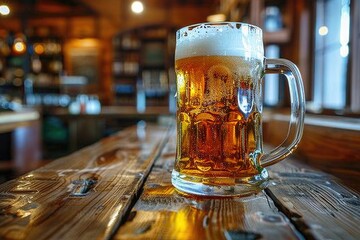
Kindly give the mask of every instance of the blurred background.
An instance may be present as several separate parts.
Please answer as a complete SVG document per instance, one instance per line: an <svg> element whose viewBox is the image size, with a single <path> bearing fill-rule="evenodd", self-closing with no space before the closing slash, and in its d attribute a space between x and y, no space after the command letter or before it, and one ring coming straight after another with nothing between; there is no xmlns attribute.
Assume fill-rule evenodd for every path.
<svg viewBox="0 0 360 240"><path fill-rule="evenodd" d="M302 73L306 94L308 118L300 153L307 160L333 172L338 163L350 166L342 168L343 175L358 175L359 163L360 64L359 1L355 0L175 0L144 0L140 1L122 0L0 0L0 163L1 179L5 180L88 145L125 127L135 124L142 120L157 121L164 116L173 116L176 108L174 95L176 91L174 69L175 31L181 27L195 23L210 21L240 21L254 24L263 28L266 56L270 58L286 58L296 63ZM270 75L264 82L264 105L272 111L282 114L290 106L286 83L279 75ZM265 125L268 143L275 144L272 139L277 139L277 131L282 125ZM322 146L324 137L330 141L326 146Z"/></svg>

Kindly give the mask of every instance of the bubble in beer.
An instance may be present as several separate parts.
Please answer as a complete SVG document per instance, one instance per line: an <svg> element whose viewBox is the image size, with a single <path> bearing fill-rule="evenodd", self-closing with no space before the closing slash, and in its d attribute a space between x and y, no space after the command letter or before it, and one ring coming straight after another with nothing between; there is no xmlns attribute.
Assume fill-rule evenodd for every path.
<svg viewBox="0 0 360 240"><path fill-rule="evenodd" d="M218 64L213 66L208 70L207 75L208 81L206 82L207 86L206 91L207 95L207 99L213 103L217 102L221 102L222 98L229 98L230 93L232 92L228 92L232 89L233 82L232 73L229 68L223 65Z"/></svg>

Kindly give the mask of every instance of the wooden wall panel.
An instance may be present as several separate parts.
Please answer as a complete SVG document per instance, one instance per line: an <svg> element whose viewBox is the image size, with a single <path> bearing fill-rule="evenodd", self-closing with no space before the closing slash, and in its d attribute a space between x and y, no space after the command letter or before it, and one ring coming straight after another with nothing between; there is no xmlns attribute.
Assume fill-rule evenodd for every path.
<svg viewBox="0 0 360 240"><path fill-rule="evenodd" d="M331 173L345 181L350 185L354 185L354 181L360 177L360 132L359 128L360 124L358 119L332 118L331 122L333 125L329 127L329 121L321 120L322 117L315 117L319 120L316 125L312 123L313 117L308 116L305 121L306 122L302 139L295 153L300 159L311 165L327 172ZM288 128L288 123L284 118L284 121L280 120L274 121L267 121L264 125L264 142L275 146L282 142L285 136Z"/></svg>

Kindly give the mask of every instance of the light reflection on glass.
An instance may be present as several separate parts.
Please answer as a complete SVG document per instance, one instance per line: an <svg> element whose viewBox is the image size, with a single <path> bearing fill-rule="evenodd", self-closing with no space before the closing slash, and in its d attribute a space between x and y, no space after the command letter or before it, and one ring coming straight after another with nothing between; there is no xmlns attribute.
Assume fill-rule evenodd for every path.
<svg viewBox="0 0 360 240"><path fill-rule="evenodd" d="M347 57L348 55L349 32L350 24L350 16L349 11L350 13L349 1L345 1L347 0L343 1L343 4L341 12L340 25L340 45L341 43L340 51L340 55L343 57Z"/></svg>

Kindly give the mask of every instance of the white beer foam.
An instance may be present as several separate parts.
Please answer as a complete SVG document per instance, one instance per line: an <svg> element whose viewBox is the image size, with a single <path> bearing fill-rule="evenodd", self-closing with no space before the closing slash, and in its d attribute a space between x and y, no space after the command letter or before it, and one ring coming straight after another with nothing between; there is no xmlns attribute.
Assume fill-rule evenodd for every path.
<svg viewBox="0 0 360 240"><path fill-rule="evenodd" d="M204 23L180 29L177 33L175 57L175 60L188 57L201 56L235 56L256 58L262 60L264 56L264 53L262 37L262 30L256 26L240 23L218 23L210 24Z"/></svg>

